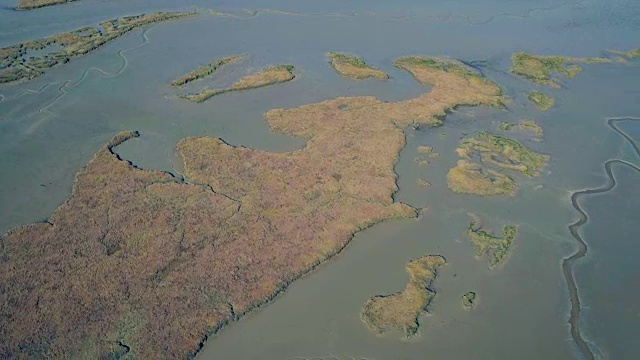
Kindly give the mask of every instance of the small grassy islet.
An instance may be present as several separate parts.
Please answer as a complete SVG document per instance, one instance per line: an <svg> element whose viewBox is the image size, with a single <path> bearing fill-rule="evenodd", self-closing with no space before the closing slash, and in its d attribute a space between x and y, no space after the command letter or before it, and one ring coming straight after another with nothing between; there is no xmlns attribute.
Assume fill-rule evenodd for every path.
<svg viewBox="0 0 640 360"><path fill-rule="evenodd" d="M470 292L465 293L462 297L462 304L465 310L470 310L474 308L477 295L475 292L470 291Z"/></svg>
<svg viewBox="0 0 640 360"><path fill-rule="evenodd" d="M445 258L439 255L428 255L409 261L406 266L406 270L409 275L409 281L404 290L395 294L374 296L367 301L360 316L369 329L379 334L383 334L392 331L402 331L406 337L411 337L416 333L419 327L418 318L422 312L425 312L435 293L430 287L437 274L437 269L446 263Z"/></svg>
<svg viewBox="0 0 640 360"><path fill-rule="evenodd" d="M541 92L533 91L528 94L528 99L536 105L541 111L545 111L549 109L553 106L555 102L553 98Z"/></svg>
<svg viewBox="0 0 640 360"><path fill-rule="evenodd" d="M389 78L386 73L369 65L361 58L357 56L341 53L329 52L325 55L330 59L331 66L342 76L355 80L360 80L372 77L382 80L385 80Z"/></svg>
<svg viewBox="0 0 640 360"><path fill-rule="evenodd" d="M535 122L531 120L523 120L517 123L506 122L502 122L499 126L501 130L508 131L518 130L521 131L526 131L531 133L537 137L541 137L543 134L543 129Z"/></svg>
<svg viewBox="0 0 640 360"><path fill-rule="evenodd" d="M296 76L292 71L296 68L292 65L278 65L268 67L258 72L244 76L229 87L224 89L206 89L198 93L185 95L181 95L181 97L197 103L203 102L214 96L229 92L248 90L286 82L293 80Z"/></svg>
<svg viewBox="0 0 640 360"><path fill-rule="evenodd" d="M75 1L77 0L18 0L18 5L17 3L16 9L21 10L29 10L48 6L62 4Z"/></svg>
<svg viewBox="0 0 640 360"><path fill-rule="evenodd" d="M505 259L509 252L512 243L515 238L517 231L517 227L510 225L504 225L502 237L497 237L492 233L484 230L477 220L477 216L474 215L467 229L467 234L471 242L476 248L476 257L482 257L486 254L488 255L490 268L493 268L501 264Z"/></svg>

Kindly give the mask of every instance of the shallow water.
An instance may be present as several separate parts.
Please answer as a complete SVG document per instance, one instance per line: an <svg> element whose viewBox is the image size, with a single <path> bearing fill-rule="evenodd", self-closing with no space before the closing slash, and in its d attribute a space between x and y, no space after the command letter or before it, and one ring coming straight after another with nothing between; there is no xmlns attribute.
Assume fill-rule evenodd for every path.
<svg viewBox="0 0 640 360"><path fill-rule="evenodd" d="M605 124L608 117L640 116L639 63L586 65L577 78L564 81L562 90L542 89L556 98L556 107L541 114L526 99L527 92L538 87L507 74L513 51L597 57L607 48L629 49L638 46L640 5L634 1L458 1L454 2L382 1L152 1L145 2L84 0L25 13L0 9L0 46L97 23L118 16L163 10L192 10L202 6L230 13L228 17L201 16L138 29L27 84L0 85L0 231L45 218L69 196L74 175L113 134L121 130L140 129L142 136L117 148L118 154L144 168L180 172L173 150L180 139L189 136L213 135L235 145L282 152L304 147L304 141L271 132L261 116L267 109L295 106L340 96L373 95L390 102L409 98L429 90L392 65L393 58L409 54L444 55L472 62L488 77L498 82L513 101L507 110L460 108L438 129L407 130L407 144L397 165L399 191L395 199L428 209L420 219L389 222L360 232L343 253L292 285L277 301L231 325L207 342L198 357L205 359L362 358L372 359L459 358L581 358L568 325L571 304L560 261L574 252L577 245L566 227L578 217L569 200L573 191L597 187L606 182L603 162L616 158L639 162L628 144ZM636 308L638 268L630 254L637 252L638 175L626 169L614 169L620 183L611 192L583 201L590 220L580 230L590 249L586 257L576 263L575 276L583 306L581 331L594 353L612 358L630 358L637 354L632 335L640 331ZM519 179L520 187L517 198L483 198L454 194L446 188L445 173L457 160L454 150L460 138L477 130L497 132L500 121L536 120L546 131L543 142L535 142L520 134L512 135L533 149L549 154L553 158L540 178ZM359 319L360 308L370 296L400 291L406 283L405 263L411 258L428 254L443 254L448 261L433 285L437 293L417 338L407 341L392 336L378 337L368 332ZM469 218L467 212L479 213L489 228L497 229L507 222L520 225L511 255L502 268L489 270L487 259L478 260L464 234ZM295 65L297 77L293 82L247 92L223 94L199 105L176 98L181 93L226 85L248 71L283 62ZM324 51L353 51L392 76L389 82L373 80L354 82L341 78L326 64ZM178 90L167 86L172 79L215 58L240 53L250 54L246 60L209 79ZM422 168L414 160L419 145L432 145L441 156ZM466 291L476 291L479 301L474 311L464 311L459 300ZM638 122L619 124L631 136L640 137ZM415 181L419 176L433 184L424 190ZM14 1L1 0L0 6L11 7Z"/></svg>

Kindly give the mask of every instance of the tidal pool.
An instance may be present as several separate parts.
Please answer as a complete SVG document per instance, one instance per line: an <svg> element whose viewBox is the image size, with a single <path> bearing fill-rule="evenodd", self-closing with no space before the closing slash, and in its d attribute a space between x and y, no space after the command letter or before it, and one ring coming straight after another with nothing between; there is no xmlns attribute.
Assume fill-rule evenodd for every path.
<svg viewBox="0 0 640 360"><path fill-rule="evenodd" d="M14 1L0 0L0 47L94 24L115 17L153 11L191 11L206 7L225 12L229 16L202 15L136 30L27 84L0 85L0 231L45 219L69 196L75 173L119 130L139 130L142 136L115 149L120 156L143 168L181 173L181 163L174 157L175 145L184 137L206 135L221 137L228 143L281 153L304 147L305 140L271 132L261 116L266 110L317 102L340 96L373 95L389 102L411 98L430 90L391 64L399 56L418 54L441 55L463 60L500 85L512 100L507 110L462 107L445 118L442 128L406 130L407 142L396 165L399 189L395 199L426 210L418 220L399 220L381 224L357 234L346 250L297 282L273 302L226 327L206 342L197 357L204 359L330 359L365 358L369 359L464 358L582 358L584 354L572 337L569 320L572 304L560 263L578 248L567 227L579 217L569 200L574 191L599 187L607 181L602 164L615 158L638 162L631 146L605 124L608 117L640 117L639 62L585 65L576 79L561 79L561 89L544 88L509 75L510 55L516 51L569 56L601 56L609 47L623 50L638 47L640 6L636 1L544 2L525 1L391 2L241 1L82 1L25 12L9 11ZM626 168L613 166L618 185L608 193L582 200L590 220L579 230L590 249L573 267L582 307L579 322L582 337L595 357L630 358L637 356L633 335L640 331L637 284L638 270L631 254L637 253L638 173ZM458 158L454 151L460 139L482 130L512 137L534 150L551 156L550 162L536 178L517 177L519 186L516 196L479 197L452 193L446 186L446 174ZM407 280L404 266L411 258L437 253L447 258L431 288L436 292L415 338L403 340L398 336L379 337L369 332L360 319L361 308L370 296L401 291ZM227 71L184 88L225 87L249 71L286 62L295 65L299 75L294 82L266 88L217 96L199 105L178 98L179 91L168 85L173 79L215 58L242 53L249 54L245 63L230 65ZM501 268L489 269L486 260L477 260L465 233L469 221L468 212L480 213L486 225L497 231L506 223L520 226L510 253ZM354 81L340 77L328 64L324 54L329 51L354 53L389 75L391 79ZM545 131L541 142L528 135L499 130L503 120L515 123L525 119L535 120ZM556 98L554 107L543 113L527 100L527 93L538 89ZM415 161L420 145L431 146L441 155L422 168ZM472 311L465 311L459 299L468 291L476 292L479 300ZM619 124L636 140L640 135L638 121ZM424 189L415 182L421 177L432 185Z"/></svg>

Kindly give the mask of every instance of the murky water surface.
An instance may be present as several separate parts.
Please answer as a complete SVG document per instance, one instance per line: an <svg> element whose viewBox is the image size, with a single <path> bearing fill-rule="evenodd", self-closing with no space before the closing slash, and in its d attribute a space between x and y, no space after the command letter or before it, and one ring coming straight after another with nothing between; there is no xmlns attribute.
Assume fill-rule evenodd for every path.
<svg viewBox="0 0 640 360"><path fill-rule="evenodd" d="M443 128L407 131L407 144L395 169L399 173L397 200L428 209L420 219L388 222L357 234L349 248L315 272L293 284L279 300L233 324L207 342L198 357L222 359L360 359L483 358L500 359L581 358L569 331L569 294L560 266L562 259L574 252L577 245L566 227L579 216L568 200L574 191L600 187L609 180L602 165L611 158L640 163L632 145L605 124L608 117L640 117L640 63L586 65L582 73L556 90L545 89L557 102L549 112L538 112L526 99L527 92L537 87L507 73L513 51L599 57L608 48L628 49L640 46L640 4L635 1L371 1L108 1L88 0L26 12L11 11L14 1L2 0L0 12L0 47L97 23L118 16L163 10L202 10L198 17L140 28L27 84L0 85L0 231L44 219L69 196L74 175L112 135L121 130L139 130L143 136L117 147L118 154L143 168L180 171L173 152L177 142L186 136L213 135L235 145L282 152L304 147L304 140L273 133L261 117L270 108L290 107L340 96L372 95L391 102L411 98L429 90L391 64L396 57L412 54L443 55L474 63L488 77L498 82L513 100L508 110L462 108L446 117ZM583 308L580 320L582 334L598 357L637 358L636 336L640 331L640 266L633 256L638 253L639 174L632 167L613 165L616 186L610 192L583 198L581 204L590 219L579 231L590 248L586 257L576 263L575 275ZM454 194L446 188L445 172L458 160L453 150L461 138L480 130L500 133L499 122L533 119L545 129L544 141L535 142L523 134L509 134L552 158L541 177L521 180L517 198L484 198ZM376 337L363 326L359 317L360 308L370 296L402 290L406 282L405 263L412 257L439 253L449 260L434 283L435 298L416 338ZM480 214L488 228L498 229L505 223L519 224L519 233L508 261L499 269L489 270L486 259L478 260L464 233L469 220L468 211ZM202 104L192 104L176 97L181 93L227 85L244 74L268 64L295 64L298 77L291 83L245 92L224 94ZM354 82L339 77L326 63L324 51L353 51L390 74L391 80ZM248 58L209 79L177 91L167 85L172 79L216 57L246 53ZM432 146L441 156L422 168L414 161L419 144ZM466 291L476 291L479 300L474 311L464 311L459 300ZM618 128L640 143L640 121L625 121ZM207 15L208 7L230 14L224 17ZM417 186L418 177L432 183L428 189Z"/></svg>

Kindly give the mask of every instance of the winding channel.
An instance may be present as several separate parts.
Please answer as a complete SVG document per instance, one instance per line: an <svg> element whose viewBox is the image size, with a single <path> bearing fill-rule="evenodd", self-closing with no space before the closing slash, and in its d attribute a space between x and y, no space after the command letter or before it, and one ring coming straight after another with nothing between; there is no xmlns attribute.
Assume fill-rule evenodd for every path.
<svg viewBox="0 0 640 360"><path fill-rule="evenodd" d="M116 53L121 60L121 64L117 71L111 73L96 67L90 67L84 70L80 78L73 82L69 80L64 81L58 88L58 94L54 99L37 110L27 115L28 116L34 113L50 113L49 108L56 104L61 98L67 95L67 90L78 86L85 80L91 71L95 71L103 78L111 78L116 77L122 74L129 64L128 59L123 55L126 53L149 43L148 32L152 27L149 27L143 30L142 35L143 41L135 46L120 50ZM31 125L25 132L29 135L50 118L44 117ZM29 92L34 93L38 93L51 84L47 84L38 91L28 90L22 93L21 96Z"/></svg>
<svg viewBox="0 0 640 360"><path fill-rule="evenodd" d="M570 298L571 308L569 321L571 329L571 336L586 359L593 360L595 356L587 341L582 336L580 332L580 319L581 305L573 270L574 263L587 255L588 249L588 245L581 236L579 232L580 228L589 221L588 215L579 204L580 199L591 195L605 193L613 189L617 184L612 169L613 165L627 166L640 173L640 168L634 164L624 160L618 159L611 159L604 162L603 169L607 176L607 183L600 187L591 189L587 189L574 192L571 196L571 203L574 208L579 214L579 219L568 227L572 236L578 244L578 248L576 252L568 257L564 258L562 262L562 269L568 287ZM629 143L640 159L640 148L629 135L619 128L615 123L629 121L640 121L640 118L624 117L618 118L608 118L606 124Z"/></svg>

